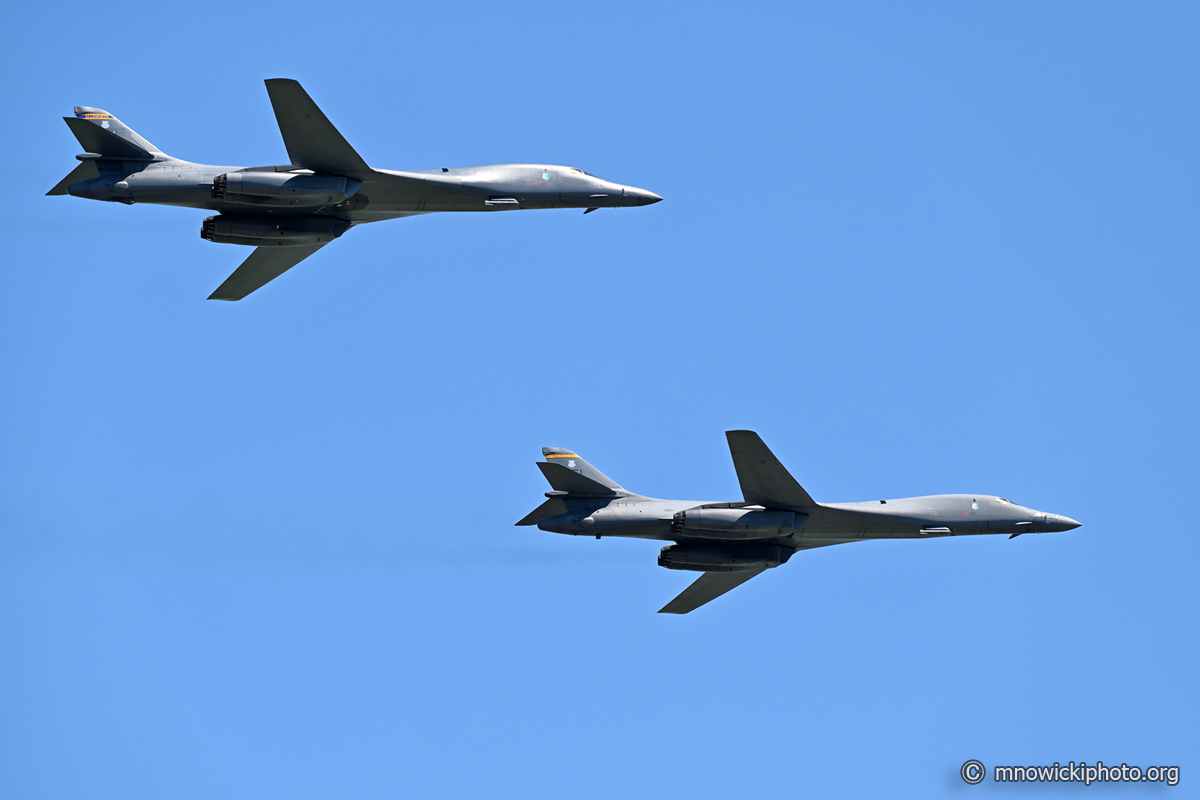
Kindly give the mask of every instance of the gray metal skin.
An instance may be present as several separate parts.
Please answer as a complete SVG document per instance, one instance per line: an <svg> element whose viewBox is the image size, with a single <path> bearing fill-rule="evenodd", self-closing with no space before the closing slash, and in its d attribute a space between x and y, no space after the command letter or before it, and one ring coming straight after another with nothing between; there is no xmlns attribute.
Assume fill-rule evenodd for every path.
<svg viewBox="0 0 1200 800"><path fill-rule="evenodd" d="M816 503L783 468L753 431L731 431L727 433L745 500L732 502L658 499L626 491L572 452L556 448L542 448L548 461L569 463L569 469L597 484L590 488L571 485L560 473L540 464L555 490L545 494L551 499L518 523L551 532L572 535L636 538L675 542L677 547L665 547L659 565L704 572L704 567L672 565L667 554L691 548L727 551L735 560L704 576L662 611L685 614L760 572L786 562L795 552L825 546L878 539L925 539L969 535L1002 534L1012 538L1023 534L1061 532L1080 527L1072 518L1024 507L999 496L980 494L951 494L846 503ZM779 512L794 515L794 528L767 536L762 530L745 532L689 531L679 523L679 513L707 509L760 511L763 518L779 519ZM681 604L686 595L708 578L709 593ZM719 572L740 573L723 577Z"/></svg>
<svg viewBox="0 0 1200 800"><path fill-rule="evenodd" d="M218 290L211 299L239 300L355 225L430 213L572 208L589 210L649 205L663 199L647 190L603 180L573 167L539 164L510 164L411 171L371 169L341 136L298 83L286 78L265 81L292 163L265 167L218 166L192 163L166 155L101 108L75 107L76 117L64 118L84 147L80 166L48 193L126 204L145 203L220 211L222 223L277 229L281 218L283 228L314 222L318 225L299 238L273 240L261 231L233 242L277 249L243 265L258 274L243 274L240 286ZM283 188L278 196L221 194L213 186L223 175L229 182L273 180L302 190ZM304 191L305 183L339 187L326 192Z"/></svg>
<svg viewBox="0 0 1200 800"><path fill-rule="evenodd" d="M805 511L808 517L801 529L782 536L754 540L755 544L779 545L796 550L875 539L923 539L963 535L1043 533L1068 531L1081 524L1061 515L1037 511L995 496L976 494L949 494L863 502L825 503ZM562 534L635 538L711 544L715 541L734 543L744 540L675 535L670 528L674 513L697 508L727 506L754 509L765 507L738 502L663 500L622 491L612 498L567 499L568 513L537 522L539 529Z"/></svg>
<svg viewBox="0 0 1200 800"><path fill-rule="evenodd" d="M252 211L288 216L321 215L343 220L353 225L439 212L495 212L515 210L613 208L642 206L658 202L662 199L649 191L606 181L571 167L537 164L506 164L413 171L373 170L379 177L368 177L351 197L337 204L301 206L256 206ZM286 172L297 175L310 175L314 172L289 166L249 167L203 165L165 157L154 162L125 162L97 160L102 173L95 178L68 185L67 193L76 197L129 204L142 203L187 207L227 213L246 213L252 210L241 204L225 203L211 197L213 182L218 176L238 172ZM486 204L491 199L516 199L517 204ZM388 181L386 176L405 178L410 182Z"/></svg>

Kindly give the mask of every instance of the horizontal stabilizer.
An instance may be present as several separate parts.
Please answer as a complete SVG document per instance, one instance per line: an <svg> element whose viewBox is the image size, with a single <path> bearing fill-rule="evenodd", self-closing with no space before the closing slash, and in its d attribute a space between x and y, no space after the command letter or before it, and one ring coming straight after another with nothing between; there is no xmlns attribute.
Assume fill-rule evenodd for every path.
<svg viewBox="0 0 1200 800"><path fill-rule="evenodd" d="M728 431L726 435L745 502L771 508L801 510L814 507L818 505L784 467L754 431Z"/></svg>
<svg viewBox="0 0 1200 800"><path fill-rule="evenodd" d="M272 246L259 247L209 296L210 300L238 301L282 274L323 247L325 243L315 245L286 247Z"/></svg>
<svg viewBox="0 0 1200 800"><path fill-rule="evenodd" d="M680 594L660 610L659 613L686 614L739 586L764 571L764 568L746 571L730 572L706 572L689 586Z"/></svg>
<svg viewBox="0 0 1200 800"><path fill-rule="evenodd" d="M331 173L339 175L353 175L372 172L368 165L334 126L297 81L290 79L270 79L265 81L281 133L292 164L321 173Z"/></svg>
<svg viewBox="0 0 1200 800"><path fill-rule="evenodd" d="M81 163L49 191L46 195L68 195L68 187L74 183L99 177L100 173L95 161L89 160Z"/></svg>
<svg viewBox="0 0 1200 800"><path fill-rule="evenodd" d="M551 497L530 513L520 521L514 524L517 526L528 526L535 525L543 519L567 513L567 505L561 497Z"/></svg>
<svg viewBox="0 0 1200 800"><path fill-rule="evenodd" d="M559 463L551 462L536 462L553 489L557 491L566 491L569 495L586 496L612 496L617 494L612 488L585 476Z"/></svg>

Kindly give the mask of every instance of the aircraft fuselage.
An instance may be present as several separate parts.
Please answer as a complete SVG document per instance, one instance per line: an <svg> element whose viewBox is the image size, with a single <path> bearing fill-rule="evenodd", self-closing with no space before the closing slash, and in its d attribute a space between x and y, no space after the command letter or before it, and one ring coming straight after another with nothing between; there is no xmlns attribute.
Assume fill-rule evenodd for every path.
<svg viewBox="0 0 1200 800"><path fill-rule="evenodd" d="M476 212L560 208L610 208L649 205L662 199L650 191L603 180L572 167L532 164L511 164L405 172L379 169L359 180L351 180L352 190L313 197L321 192L268 193L253 186L269 179L283 186L298 179L339 179L289 165L247 168L198 164L174 159L147 162L96 160L100 176L70 184L66 190L72 196L126 204L143 203L205 209L231 215L323 216L354 224L436 212L472 211ZM244 179L250 190L243 193L222 192L221 182Z"/></svg>
<svg viewBox="0 0 1200 800"><path fill-rule="evenodd" d="M779 514L751 504L665 500L630 494L613 498L566 499L568 512L538 521L540 529L563 534L640 538L692 543L761 543L801 549L872 539L917 539L959 535L1043 533L1065 531L1078 527L1078 523L1067 517L1026 508L995 496L954 494L851 503L825 503L785 520ZM712 529L689 528L686 513L709 510L723 514L727 525L719 517ZM746 512L758 512L758 520L747 516Z"/></svg>

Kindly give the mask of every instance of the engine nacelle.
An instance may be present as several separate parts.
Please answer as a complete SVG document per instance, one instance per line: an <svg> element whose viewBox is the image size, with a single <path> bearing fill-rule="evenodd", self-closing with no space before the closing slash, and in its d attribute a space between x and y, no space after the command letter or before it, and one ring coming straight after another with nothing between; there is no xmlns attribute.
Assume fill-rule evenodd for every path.
<svg viewBox="0 0 1200 800"><path fill-rule="evenodd" d="M679 536L732 540L741 539L749 540L773 538L792 534L798 527L802 527L807 516L789 511L774 511L740 508L693 508L674 514L671 525L673 533Z"/></svg>
<svg viewBox="0 0 1200 800"><path fill-rule="evenodd" d="M246 216L219 215L205 219L202 225L201 238L217 243L229 243L253 246L298 246L324 244L342 235L350 227L348 222L328 217Z"/></svg>
<svg viewBox="0 0 1200 800"><path fill-rule="evenodd" d="M774 545L720 546L708 545L676 544L662 548L658 561L658 565L669 569L700 571L732 572L774 567L786 562L793 553L792 549Z"/></svg>
<svg viewBox="0 0 1200 800"><path fill-rule="evenodd" d="M233 172L217 176L214 180L211 191L212 197L229 204L284 207L336 205L353 196L362 185L360 181L336 176L300 174L285 172Z"/></svg>

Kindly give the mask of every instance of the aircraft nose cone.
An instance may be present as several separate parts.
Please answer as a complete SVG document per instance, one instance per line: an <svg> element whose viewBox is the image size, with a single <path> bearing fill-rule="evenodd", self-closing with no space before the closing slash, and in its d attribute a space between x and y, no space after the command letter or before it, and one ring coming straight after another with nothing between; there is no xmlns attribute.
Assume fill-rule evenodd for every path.
<svg viewBox="0 0 1200 800"><path fill-rule="evenodd" d="M650 205L662 201L662 197L652 192L641 189L635 190L639 206Z"/></svg>
<svg viewBox="0 0 1200 800"><path fill-rule="evenodd" d="M1062 532L1078 528L1082 524L1075 520L1061 515L1051 514L1046 514L1044 523L1043 524L1045 532Z"/></svg>
<svg viewBox="0 0 1200 800"><path fill-rule="evenodd" d="M1070 530L1080 527L1081 523L1069 517L1058 515L1057 516L1058 521L1063 531Z"/></svg>

